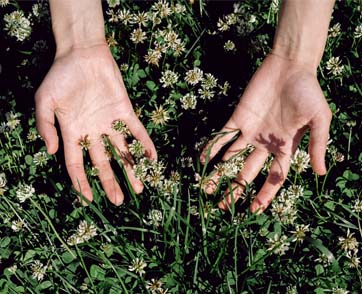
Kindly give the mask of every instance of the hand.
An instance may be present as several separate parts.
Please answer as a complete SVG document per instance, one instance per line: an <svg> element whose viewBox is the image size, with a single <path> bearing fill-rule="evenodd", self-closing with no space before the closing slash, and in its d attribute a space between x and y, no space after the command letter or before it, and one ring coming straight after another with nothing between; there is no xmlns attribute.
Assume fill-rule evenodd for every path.
<svg viewBox="0 0 362 294"><path fill-rule="evenodd" d="M224 162L251 143L256 149L245 160L244 166L232 185L233 192L226 191L226 199L219 203L220 209L227 209L232 203L232 196L236 202L242 195L244 186L253 181L263 166L269 154L273 154L274 158L267 179L251 205L251 212L262 212L270 203L285 180L290 166L290 159L308 128L310 129L309 153L313 170L320 175L325 174L326 170L324 160L330 123L332 116L331 112L318 83L315 72L306 66L278 56L271 54L265 60L251 80L231 117L221 131L227 134L222 136L218 135L208 143L201 155L201 162L205 163L207 156L211 159L235 136L236 131L240 131L240 135L234 143L227 150L223 156ZM215 191L216 185L212 185L205 191L210 194Z"/></svg>
<svg viewBox="0 0 362 294"><path fill-rule="evenodd" d="M124 136L112 129L112 122L119 120L125 122L133 135L137 139L144 145L147 156L153 159L157 158L156 150L145 129L135 114L128 96L119 70L106 44L100 44L92 47L73 49L60 57L56 57L55 61L36 94L36 118L38 131L44 140L49 154L54 154L58 148L58 138L56 129L54 125L55 115L59 123L64 144L64 149L67 171L76 190L80 192L91 202L92 198L92 192L85 173L83 163L83 152L79 144L81 139L87 137L90 143L89 151L92 162L99 170L99 178L103 188L112 203L119 205L123 202L124 196L114 176L101 139L104 134L108 135L110 141L121 157L130 182L136 193L140 193L143 188L142 182L136 178L132 170L132 160L129 154L126 141Z"/></svg>

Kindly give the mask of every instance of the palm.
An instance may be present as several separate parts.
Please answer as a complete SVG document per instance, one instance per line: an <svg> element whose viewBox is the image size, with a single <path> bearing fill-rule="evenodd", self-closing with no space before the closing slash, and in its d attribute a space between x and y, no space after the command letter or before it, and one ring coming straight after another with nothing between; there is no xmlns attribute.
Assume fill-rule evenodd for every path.
<svg viewBox="0 0 362 294"><path fill-rule="evenodd" d="M76 189L91 201L92 194L84 172L82 154L79 144L86 136L90 143L89 151L93 163L99 170L99 176L106 193L113 203L120 204L123 199L123 194L115 179L103 146L101 138L104 134L108 135L111 142L122 154L128 154L125 138L111 128L112 122L119 120L126 122L135 137L141 140L148 151L148 155L155 157L155 150L152 142L134 113L117 66L110 54L108 48L100 46L100 47L76 50L56 60L38 91L36 100L37 104L37 123L39 131L47 143L48 152L53 153L57 150L57 140L52 118L54 112L58 120L62 134L64 144L65 156L68 172ZM142 183L134 177L131 167L125 159L124 162L131 184L138 193L142 190ZM129 155L125 156L129 159Z"/></svg>
<svg viewBox="0 0 362 294"><path fill-rule="evenodd" d="M256 176L270 153L275 157L266 182L258 194L252 206L252 211L259 207L267 207L285 179L289 168L290 157L296 149L307 128L311 128L310 153L314 170L320 174L324 174L324 155L328 132L330 117L330 111L315 76L307 71L301 66L297 65L291 66L290 62L271 55L265 60L263 64L253 77L229 121L225 125L222 131L228 134L213 142L210 154L212 158L235 134L234 130L240 130L241 134L224 155L223 159L226 160L250 144L254 145L255 149L247 159L244 167L236 180L239 183L250 183ZM225 203L220 203L222 208L231 203L229 195ZM205 151L201 158L205 160ZM235 199L241 196L234 195Z"/></svg>

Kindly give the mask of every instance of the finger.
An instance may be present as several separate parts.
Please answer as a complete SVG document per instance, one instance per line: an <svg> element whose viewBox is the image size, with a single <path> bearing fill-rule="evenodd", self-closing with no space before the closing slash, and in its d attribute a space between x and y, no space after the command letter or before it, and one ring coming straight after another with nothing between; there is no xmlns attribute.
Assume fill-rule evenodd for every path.
<svg viewBox="0 0 362 294"><path fill-rule="evenodd" d="M310 135L309 152L311 159L311 164L313 169L316 173L323 176L326 172L325 160L325 156L329 134L329 129L332 116L330 111L323 115L318 115L315 119L311 121L310 125Z"/></svg>
<svg viewBox="0 0 362 294"><path fill-rule="evenodd" d="M55 121L54 110L48 105L42 101L47 101L39 95L41 94L37 94L35 99L36 103L36 126L38 131L40 135L44 140L46 145L47 151L49 154L53 154L57 152L58 148L58 142L59 140L57 135L57 131L54 125Z"/></svg>
<svg viewBox="0 0 362 294"><path fill-rule="evenodd" d="M64 145L65 161L67 170L73 185L76 190L80 193L87 199L92 202L93 198L92 191L89 184L84 170L83 159L83 154L81 149L78 143L71 144L68 140L63 140L65 141ZM81 203L84 204L86 203Z"/></svg>
<svg viewBox="0 0 362 294"><path fill-rule="evenodd" d="M137 178L136 177L133 170L133 160L131 155L129 152L125 138L121 135L119 134L115 134L117 135L112 135L109 137L112 144L116 150L121 160L126 172L128 179L134 190L136 194L138 194L142 192L144 187L142 182Z"/></svg>
<svg viewBox="0 0 362 294"><path fill-rule="evenodd" d="M218 186L220 179L220 175L216 172L210 176L208 180L205 184L203 188L205 192L205 193L209 194L209 195L214 193L216 190Z"/></svg>
<svg viewBox="0 0 362 294"><path fill-rule="evenodd" d="M153 160L157 160L157 152L155 147L145 128L135 114L134 114L129 121L125 121L130 130L133 136L140 141L145 148L145 153L147 157Z"/></svg>
<svg viewBox="0 0 362 294"><path fill-rule="evenodd" d="M239 130L232 120L229 120L226 124L214 138L207 143L200 156L200 159L201 163L205 164L206 160L210 161L220 150L223 146L224 146L231 140L232 140Z"/></svg>
<svg viewBox="0 0 362 294"><path fill-rule="evenodd" d="M265 183L264 184L261 189L252 203L250 208L253 213L257 211L260 213L266 209L284 182L287 176L290 164L290 156L286 154L284 155L277 155L274 159L271 165L269 173Z"/></svg>
<svg viewBox="0 0 362 294"><path fill-rule="evenodd" d="M256 149L246 158L243 168L234 181L231 186L231 191L228 189L225 194L227 195L225 199L219 203L219 208L225 210L231 206L233 200L235 202L241 198L244 191L244 187L252 182L256 177L262 168L264 164L268 157L268 151L261 149Z"/></svg>
<svg viewBox="0 0 362 294"><path fill-rule="evenodd" d="M124 197L123 193L116 180L112 169L107 156L105 152L105 149L100 139L96 140L94 137L89 148L89 153L93 164L99 171L98 176L101 182L103 188L107 196L112 203L116 205L120 205L123 203Z"/></svg>
<svg viewBox="0 0 362 294"><path fill-rule="evenodd" d="M247 147L247 143L245 139L241 136L227 149L227 150L224 154L222 159L225 161L229 160L231 157Z"/></svg>

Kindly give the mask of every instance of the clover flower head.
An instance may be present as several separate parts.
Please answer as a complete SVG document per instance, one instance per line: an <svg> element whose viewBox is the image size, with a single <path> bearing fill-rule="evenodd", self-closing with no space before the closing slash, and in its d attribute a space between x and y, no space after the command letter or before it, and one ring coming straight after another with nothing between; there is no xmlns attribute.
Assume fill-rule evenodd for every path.
<svg viewBox="0 0 362 294"><path fill-rule="evenodd" d="M274 237L267 240L268 246L268 251L272 251L275 254L282 255L286 254L285 253L289 248L290 243L288 242L287 241L287 236L284 235L280 236L278 234L274 234Z"/></svg>
<svg viewBox="0 0 362 294"><path fill-rule="evenodd" d="M147 265L144 261L144 260L137 257L133 261L132 259L132 264L128 267L129 271L134 272L139 275L142 276L146 273L144 269L148 266Z"/></svg>
<svg viewBox="0 0 362 294"><path fill-rule="evenodd" d="M32 277L37 280L39 281L43 280L46 273L47 267L47 266L42 263L38 260L36 260L32 263L31 267L32 273Z"/></svg>

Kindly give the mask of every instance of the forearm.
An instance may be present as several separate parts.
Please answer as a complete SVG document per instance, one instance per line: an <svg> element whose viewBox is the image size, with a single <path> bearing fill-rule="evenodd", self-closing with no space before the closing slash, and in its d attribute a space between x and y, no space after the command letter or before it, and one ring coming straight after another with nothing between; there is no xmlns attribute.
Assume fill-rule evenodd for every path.
<svg viewBox="0 0 362 294"><path fill-rule="evenodd" d="M52 19L52 26L57 48L56 56L61 56L73 48L82 47L88 47L105 43L104 25L104 21L101 3L101 0L50 0L50 7Z"/></svg>
<svg viewBox="0 0 362 294"><path fill-rule="evenodd" d="M327 37L329 24L335 0L283 0L281 6L279 22L277 28L272 52L277 55L297 62L309 66L312 70L316 70L322 57Z"/></svg>

